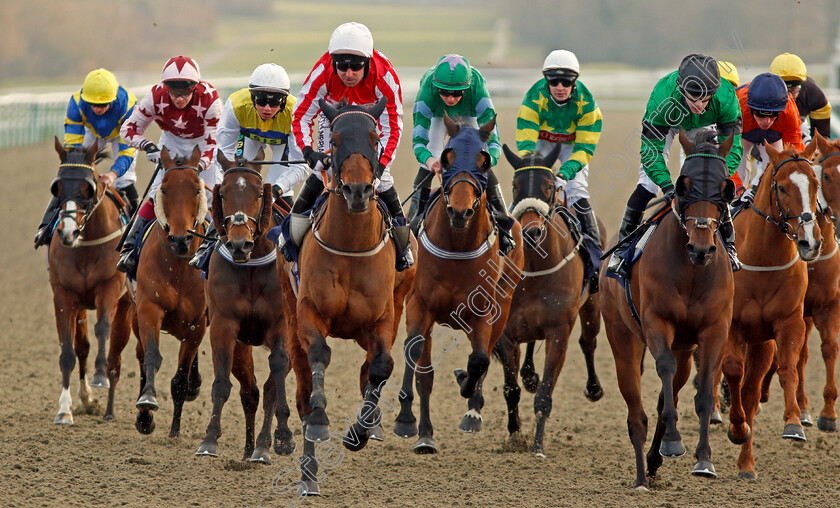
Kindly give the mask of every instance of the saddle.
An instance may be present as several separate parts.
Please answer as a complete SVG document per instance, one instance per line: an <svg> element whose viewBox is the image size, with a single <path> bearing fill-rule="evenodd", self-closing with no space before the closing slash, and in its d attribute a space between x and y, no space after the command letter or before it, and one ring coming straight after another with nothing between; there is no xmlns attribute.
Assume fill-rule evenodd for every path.
<svg viewBox="0 0 840 508"><path fill-rule="evenodd" d="M555 211L564 221L576 245L580 245L578 252L584 264L584 274L581 295L584 292L589 284L593 284L593 278L597 278L600 268L600 262L602 254L601 246L592 238L584 233L581 223L572 211L562 203L555 204Z"/></svg>
<svg viewBox="0 0 840 508"><path fill-rule="evenodd" d="M134 282L136 281L137 269L139 265L140 255L148 237L153 227L157 222L157 218L148 222L145 227L140 233L135 248L132 253L132 257L134 261L134 268L127 273L126 274L127 278Z"/></svg>

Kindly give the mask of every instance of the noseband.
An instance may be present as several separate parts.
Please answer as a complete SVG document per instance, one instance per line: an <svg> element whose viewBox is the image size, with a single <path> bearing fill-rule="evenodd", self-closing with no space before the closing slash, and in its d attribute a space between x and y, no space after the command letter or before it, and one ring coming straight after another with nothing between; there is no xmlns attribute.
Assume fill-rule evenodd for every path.
<svg viewBox="0 0 840 508"><path fill-rule="evenodd" d="M531 171L528 175L528 186L529 190L533 187L535 174L533 170L539 170L548 172L551 184L551 193L547 203L549 208L548 213L544 213L540 210L534 207L527 207L521 212L532 211L540 217L540 228L545 229L546 222L551 221L556 212L555 201L557 198L557 189L554 183L554 175L549 167L534 165L520 167L514 171L515 174L524 171ZM514 200L512 207L515 208L518 203L525 199L531 198L546 202L542 196L534 195L535 196L527 195Z"/></svg>
<svg viewBox="0 0 840 508"><path fill-rule="evenodd" d="M59 210L59 217L62 219L70 219L77 223L79 230L79 234L83 233L89 218L98 207L104 197L104 190L101 196L99 194L99 186L96 180L92 175L84 179L94 188L95 198L90 198L85 200L85 205L84 212L80 220L77 215L81 210ZM90 170L93 176L97 174L93 166L88 164L76 163L65 163L59 165L59 168L82 168ZM61 180L59 177L55 180ZM69 198L67 201L71 201Z"/></svg>
<svg viewBox="0 0 840 508"><path fill-rule="evenodd" d="M258 220L240 210L224 217L224 228L228 229L228 223L230 220L230 226L234 226L241 225L247 227L253 239L257 237L262 233L260 228L260 224ZM238 166L229 169L225 171L225 176L230 173L237 172L247 172L256 175L259 179L261 189L262 187L262 176L260 172L250 168L242 166ZM264 193L261 193L260 198L261 204L260 209L262 210L265 198ZM249 224L249 221L254 223L256 229L252 229Z"/></svg>
<svg viewBox="0 0 840 508"><path fill-rule="evenodd" d="M713 233L712 226L714 226L716 231L720 221L719 219L720 215L716 218L711 217L685 216L676 209L675 202L672 202L672 208L680 225L686 232L689 237L698 229L703 230L708 230ZM727 160L720 155L709 153L696 153L686 156L686 160L691 158L700 157L704 158L704 170L708 169L709 159L716 159L720 161L725 165ZM694 225L689 230L687 226L688 221L694 221Z"/></svg>
<svg viewBox="0 0 840 508"><path fill-rule="evenodd" d="M793 241L798 240L798 231L808 224L812 224L816 221L813 213L805 213L798 215L790 215L787 211L782 209L779 196L778 186L776 180L776 176L780 167L786 163L803 161L811 165L808 160L797 155L783 160L774 167L772 186L775 198L775 207L781 219L779 222L772 217L762 212L751 202L750 206L752 210L767 221L778 227L783 234ZM792 232L792 229L788 221L796 218L800 220L798 228Z"/></svg>
<svg viewBox="0 0 840 508"><path fill-rule="evenodd" d="M475 181L470 178L464 177L459 177L451 181L443 193L443 198L446 205L448 208L450 205L449 196L456 183L465 182L471 185L476 190L476 197L471 207L474 212L478 209L483 192Z"/></svg>

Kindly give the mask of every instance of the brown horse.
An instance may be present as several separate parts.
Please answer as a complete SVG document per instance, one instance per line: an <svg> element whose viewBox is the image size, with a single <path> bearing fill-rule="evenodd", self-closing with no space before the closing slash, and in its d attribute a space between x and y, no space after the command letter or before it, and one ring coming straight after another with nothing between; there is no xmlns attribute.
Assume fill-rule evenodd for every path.
<svg viewBox="0 0 840 508"><path fill-rule="evenodd" d="M314 443L329 440L329 420L326 413L327 398L324 389L324 378L331 352L326 340L328 335L356 341L367 353L360 379L364 401L356 420L342 438L347 448L355 451L365 447L371 431L378 427L381 414L377 406L382 388L392 372L393 360L390 353L395 338L404 297L413 280L414 268L396 274L395 267L396 250L389 236L389 226L375 200L374 181L379 175L377 121L386 104L384 97L370 111L360 106L346 106L338 110L321 100L320 108L332 123L331 143L333 156L333 177L327 189L328 195L325 205L317 215L301 246L299 261L300 282L296 313L288 312L288 318L296 320L297 340L309 361L311 383L299 388L299 397L309 400L309 405L299 399L299 408L303 408L304 432L304 456L299 494L318 494Z"/></svg>
<svg viewBox="0 0 840 508"><path fill-rule="evenodd" d="M230 162L218 151L218 158L224 172L223 181L214 188L212 215L221 239L211 257L206 290L215 376L212 393L213 409L205 438L195 454L218 456L218 438L221 433L221 412L231 390L230 372L240 381L240 395L246 418L246 440L243 460L270 463L271 422L275 409L279 425L276 432L274 448L277 454L288 455L294 451L295 443L288 427L289 409L286 399L285 378L290 369L280 279L278 274L276 245L264 236L272 224L272 203L271 184L264 183L258 165L242 160ZM271 375L264 388L265 419L255 447L254 428L259 391L254 373L252 347L261 345L268 346ZM255 161L264 160L264 151L260 149Z"/></svg>
<svg viewBox="0 0 840 508"><path fill-rule="evenodd" d="M604 320L607 334L613 353L619 387L628 407L627 424L636 459L635 490L648 490L643 449L647 434L647 416L643 408L640 381L642 363L646 347L650 349L662 384L657 407L658 418L653 440L647 456L648 475L653 478L665 457L674 458L684 455L685 450L677 425L677 395L691 373L692 353L695 349L699 365L699 387L695 400L695 409L700 422L700 438L695 453L697 461L692 471L697 476L716 477L709 442L710 417L714 408L713 385L732 316L733 277L728 257L716 233L721 210L734 195L734 186L728 176L725 158L732 145L734 136L730 136L720 148L710 138L697 140L696 148L681 131L680 141L687 156L676 185L677 202L671 205L676 213L666 215L652 234L641 258L633 265L629 287L639 320L634 317L625 289L614 279L607 277L605 264L601 266L600 278Z"/></svg>
<svg viewBox="0 0 840 508"><path fill-rule="evenodd" d="M414 447L415 453L437 453L429 409L434 376L434 367L431 354L434 324L438 322L446 335L442 349L450 352L458 342L452 330L463 330L468 335L472 348L466 371L458 368L455 373L462 397L468 398L468 409L459 427L464 432L477 432L481 430L483 398L481 385L490 364L489 355L504 329L515 287L522 277L524 258L520 224L514 220L511 232L517 247L506 256L500 254L496 227L487 208L485 186L491 158L484 147L495 126L495 118L478 129L458 124L445 115L444 120L450 139L440 159L444 175L439 198L431 204L421 228L417 277L408 297L406 319L408 333L404 348L406 364L401 393L401 409L394 426L395 433L404 438L419 434L412 408L414 376L416 372L420 404L419 437Z"/></svg>
<svg viewBox="0 0 840 508"><path fill-rule="evenodd" d="M191 232L204 233L204 222L207 211L207 201L203 183L198 176L197 165L202 152L196 147L189 160L182 164L169 156L169 151L162 147L160 157L165 172L162 183L155 197L155 212L157 221L150 229L138 263L136 291L134 297L136 317L133 330L138 337L137 356L140 366L140 395L136 403L138 410L135 426L140 433L149 434L155 430L153 411L159 408L156 397L155 378L162 361L159 347L160 331L165 330L181 341L177 371L171 382L171 394L174 406L170 437L179 437L181 414L184 402L198 397L201 381L198 370L197 351L206 330L205 282L200 272L187 265L202 239ZM124 329L112 337L112 346L118 356L128 342L129 334Z"/></svg>
<svg viewBox="0 0 840 508"><path fill-rule="evenodd" d="M565 358L569 336L580 313L582 319L580 344L586 358L588 380L584 393L589 400L596 401L604 394L594 368L594 352L600 327L600 307L598 294L581 293L584 274L584 263L579 253L582 237L575 239L562 216L557 213L555 181L551 168L563 144L557 143L555 148L543 158L535 154L520 158L504 144L503 149L506 157L515 170L513 184L513 215L522 225L525 246L523 280L516 286L506 327L493 352L503 361L505 377L504 394L508 409L508 430L512 437L521 429L518 407L521 392L517 379L521 343L534 344L535 340L546 339L546 359L543 376L535 397L534 410L537 421L532 453L544 457L543 439L545 424L551 412L553 391ZM601 238L607 238L601 224Z"/></svg>
<svg viewBox="0 0 840 508"><path fill-rule="evenodd" d="M797 366L805 336L806 327L803 317L804 299L808 285L807 262L816 259L821 249L821 231L814 217L817 201L818 182L808 160L815 147L812 143L801 155L792 148L780 152L767 145L770 164L762 177L750 210L738 215L735 220L740 258L744 264L743 269L735 274L735 293L732 325L725 349L722 370L728 384L731 397L729 437L733 443L742 445L738 460L739 478L755 479L754 457L752 452L753 422L758 406L762 382L773 361L774 349L778 349L780 383L783 387L785 404L783 438L804 441L805 435L800 420L801 414L796 395L798 380Z"/></svg>
<svg viewBox="0 0 840 508"><path fill-rule="evenodd" d="M61 349L59 363L62 374L62 388L58 409L54 424L73 424L72 402L69 387L71 373L78 357L80 382L79 393L83 409L88 410L93 404L90 387L109 387L106 371L106 343L114 325L117 302L124 289L125 277L115 268L118 257L115 250L121 232L120 213L114 201L105 197L106 189L99 182L95 164L97 149L96 143L86 150L65 149L56 137L55 148L60 160L58 176L51 184L51 192L60 201L59 221L49 247L49 278L52 289L56 323ZM86 316L88 309L95 309L97 316L94 330L98 343L94 374L89 385L87 377L87 361L90 345L88 341Z"/></svg>

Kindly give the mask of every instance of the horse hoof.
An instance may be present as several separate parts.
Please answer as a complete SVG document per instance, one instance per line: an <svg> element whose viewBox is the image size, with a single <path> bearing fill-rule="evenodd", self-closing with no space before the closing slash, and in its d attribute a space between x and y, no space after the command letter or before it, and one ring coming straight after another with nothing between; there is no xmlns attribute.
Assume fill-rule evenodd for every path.
<svg viewBox="0 0 840 508"><path fill-rule="evenodd" d="M58 413L54 420L54 424L72 425L74 424L73 420L72 413Z"/></svg>
<svg viewBox="0 0 840 508"><path fill-rule="evenodd" d="M308 480L302 480L299 485L297 491L298 496L320 496L320 492L319 485L316 481Z"/></svg>
<svg viewBox="0 0 840 508"><path fill-rule="evenodd" d="M785 439L789 439L797 441L806 441L806 437L803 429L801 425L795 424L787 424L784 428L782 436Z"/></svg>
<svg viewBox="0 0 840 508"><path fill-rule="evenodd" d="M103 421L113 421L115 418L114 414L110 413L106 413L103 417Z"/></svg>
<svg viewBox="0 0 840 508"><path fill-rule="evenodd" d="M837 432L837 418L827 418L819 415L817 425L818 429L825 432Z"/></svg>
<svg viewBox="0 0 840 508"><path fill-rule="evenodd" d="M536 458L541 459L545 459L546 457L544 450L540 447L541 448L536 448L532 449L532 453Z"/></svg>
<svg viewBox="0 0 840 508"><path fill-rule="evenodd" d="M257 447L251 455L249 461L258 463L267 464L271 464L270 452L267 448L263 448Z"/></svg>
<svg viewBox="0 0 840 508"><path fill-rule="evenodd" d="M813 426L813 421L809 412L807 411L801 411L800 416L800 421L801 425L809 427Z"/></svg>
<svg viewBox="0 0 840 508"><path fill-rule="evenodd" d="M197 387L193 390L188 390L186 395L185 397L185 401L193 401L197 399L200 393L200 387Z"/></svg>
<svg viewBox="0 0 840 508"><path fill-rule="evenodd" d="M719 409L717 408L716 407L710 417L710 424L720 424L723 422L722 415Z"/></svg>
<svg viewBox="0 0 840 508"><path fill-rule="evenodd" d="M368 435L369 433L369 439L377 441L384 441L384 435L385 435L383 427L379 424L369 430Z"/></svg>
<svg viewBox="0 0 840 508"><path fill-rule="evenodd" d="M324 442L329 441L330 437L329 432L329 425L320 425L310 424L306 426L304 435L305 439L311 442Z"/></svg>
<svg viewBox="0 0 840 508"><path fill-rule="evenodd" d="M647 485L639 485L634 488L635 493L636 492L646 493L649 492L649 489Z"/></svg>
<svg viewBox="0 0 840 508"><path fill-rule="evenodd" d="M97 373L93 375L91 381L90 386L100 388L110 388L110 383L107 377L104 373Z"/></svg>
<svg viewBox="0 0 840 508"><path fill-rule="evenodd" d="M433 454L438 452L437 448L432 437L420 437L414 446L414 452L417 454Z"/></svg>
<svg viewBox="0 0 840 508"><path fill-rule="evenodd" d="M602 398L604 394L603 388L599 385L595 385L592 390L587 386L584 390L584 394L587 399L592 402L596 402Z"/></svg>
<svg viewBox="0 0 840 508"><path fill-rule="evenodd" d="M660 455L666 458L678 458L682 456L687 452L681 440L671 441L667 441L663 440L660 446L659 451Z"/></svg>
<svg viewBox="0 0 840 508"><path fill-rule="evenodd" d="M481 431L482 423L482 417L480 413L474 409L470 409L464 416L459 426L459 430L466 433L477 433Z"/></svg>
<svg viewBox="0 0 840 508"><path fill-rule="evenodd" d="M146 435L150 434L156 429L156 424L153 415L148 412L143 413L138 413L135 422L135 427L139 433Z"/></svg>
<svg viewBox="0 0 840 508"><path fill-rule="evenodd" d="M731 425L730 428L727 432L727 435L731 443L738 445L741 445L745 443L749 440L751 436L751 432L747 425L748 430L746 434L743 438L739 438L735 436L732 432Z"/></svg>
<svg viewBox="0 0 840 508"><path fill-rule="evenodd" d="M205 456L218 457L218 444L214 443L203 442L199 447L195 454L195 455L200 456Z"/></svg>
<svg viewBox="0 0 840 508"><path fill-rule="evenodd" d="M136 403L136 407L141 410L146 411L154 411L160 408L154 395L148 394L142 394Z"/></svg>
<svg viewBox="0 0 840 508"><path fill-rule="evenodd" d="M756 480L758 475L754 472L744 471L746 472L740 472L738 476L739 481L740 480Z"/></svg>
<svg viewBox="0 0 840 508"><path fill-rule="evenodd" d="M715 469L711 461L705 460L699 460L694 466L693 470L691 472L692 475L708 478L716 478L717 476Z"/></svg>
<svg viewBox="0 0 840 508"><path fill-rule="evenodd" d="M342 439L345 447L349 450L354 452L359 451L365 447L369 438L369 431L359 424L357 423L351 426L345 433Z"/></svg>
<svg viewBox="0 0 840 508"><path fill-rule="evenodd" d="M291 436L287 439L283 439L283 440L275 438L274 445L274 452L279 455L283 456L287 456L293 453L296 449L296 444L293 438Z"/></svg>
<svg viewBox="0 0 840 508"><path fill-rule="evenodd" d="M757 406L757 407L755 415L757 415L761 413L762 408L762 404L760 401Z"/></svg>
<svg viewBox="0 0 840 508"><path fill-rule="evenodd" d="M468 376L468 374L466 370L458 368L454 370L454 374L456 379L456 382L460 385L462 384L463 380L465 380Z"/></svg>
<svg viewBox="0 0 840 508"><path fill-rule="evenodd" d="M402 438L410 438L418 435L418 428L416 422L405 423L396 421L394 425L394 433L398 436Z"/></svg>

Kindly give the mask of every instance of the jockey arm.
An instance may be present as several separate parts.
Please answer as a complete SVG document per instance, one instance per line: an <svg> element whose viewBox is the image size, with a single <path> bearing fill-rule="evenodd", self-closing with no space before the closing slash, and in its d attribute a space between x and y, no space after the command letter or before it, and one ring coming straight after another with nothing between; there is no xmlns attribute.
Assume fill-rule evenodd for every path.
<svg viewBox="0 0 840 508"><path fill-rule="evenodd" d="M204 122L204 136L205 146L199 164L200 169L204 170L211 166L214 162L213 158L216 150L216 133L217 127L222 110L221 101L217 96L205 113L203 120Z"/></svg>
<svg viewBox="0 0 840 508"><path fill-rule="evenodd" d="M576 125L575 132L575 139L572 154L567 161L562 164L558 173L568 181L573 179L579 171L589 163L593 155L601 134L602 116L600 109L588 91L582 84L578 83L576 89L577 97L563 107L577 109L576 121L571 125Z"/></svg>
<svg viewBox="0 0 840 508"><path fill-rule="evenodd" d="M129 117L122 125L120 129L120 136L132 147L142 149L153 143L143 135L154 118L153 93L150 91L137 103Z"/></svg>

